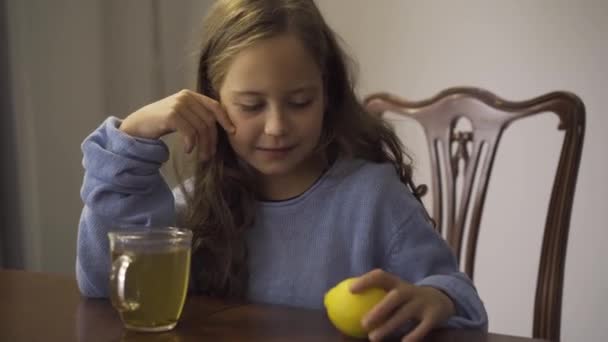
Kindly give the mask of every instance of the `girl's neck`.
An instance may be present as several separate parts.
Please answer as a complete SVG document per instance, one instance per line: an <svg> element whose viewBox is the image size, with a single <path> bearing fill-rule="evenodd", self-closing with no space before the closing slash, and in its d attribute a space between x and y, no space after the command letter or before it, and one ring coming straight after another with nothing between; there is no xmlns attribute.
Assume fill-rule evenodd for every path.
<svg viewBox="0 0 608 342"><path fill-rule="evenodd" d="M270 200L277 201L284 200L299 196L311 187L318 179L327 167L328 161L321 156L315 155L294 168L295 169L287 174L278 176L274 175L271 176L261 175L259 186L260 196L262 200Z"/></svg>

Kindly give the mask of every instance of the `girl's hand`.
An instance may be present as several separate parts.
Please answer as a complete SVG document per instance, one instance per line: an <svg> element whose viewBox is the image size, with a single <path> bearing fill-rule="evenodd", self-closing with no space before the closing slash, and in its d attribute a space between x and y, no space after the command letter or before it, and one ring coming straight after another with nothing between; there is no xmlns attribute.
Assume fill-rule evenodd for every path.
<svg viewBox="0 0 608 342"><path fill-rule="evenodd" d="M126 117L120 126L120 130L134 137L153 139L158 139L167 134L175 132L179 132L184 142L186 153L190 153L197 146L202 160L208 160L215 154L217 139L216 121L229 133L234 133L235 128L220 103L211 98L189 90L182 90L176 93L158 101L147 105Z"/></svg>
<svg viewBox="0 0 608 342"><path fill-rule="evenodd" d="M436 326L446 320L455 313L455 306L451 299L440 290L430 287L413 285L402 280L398 277L382 270L378 269L362 275L351 287L351 292L356 293L369 288L377 287L385 289L388 293L368 314L364 316L361 323L366 329L370 330L369 339L373 341L378 341L402 327L409 321L414 321L418 323L412 331L402 339L403 342L416 341L420 340L430 332Z"/></svg>

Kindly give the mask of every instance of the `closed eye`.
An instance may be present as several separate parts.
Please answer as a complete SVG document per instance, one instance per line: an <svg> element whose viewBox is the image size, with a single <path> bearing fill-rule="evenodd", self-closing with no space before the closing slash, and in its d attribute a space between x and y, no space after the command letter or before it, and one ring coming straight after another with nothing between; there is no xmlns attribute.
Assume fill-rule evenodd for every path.
<svg viewBox="0 0 608 342"><path fill-rule="evenodd" d="M256 112L261 110L262 108L263 110L264 104L262 103L258 103L260 104L245 105L247 104L240 104L238 105L242 111L249 112Z"/></svg>
<svg viewBox="0 0 608 342"><path fill-rule="evenodd" d="M304 108L308 106L312 103L312 100L306 100L304 101L293 101L289 102L289 105L295 108Z"/></svg>

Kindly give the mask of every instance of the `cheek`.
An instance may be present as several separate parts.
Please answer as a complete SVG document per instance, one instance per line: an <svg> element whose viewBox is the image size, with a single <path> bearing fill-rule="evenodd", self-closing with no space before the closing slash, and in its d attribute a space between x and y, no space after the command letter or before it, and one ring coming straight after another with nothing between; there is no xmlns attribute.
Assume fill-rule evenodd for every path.
<svg viewBox="0 0 608 342"><path fill-rule="evenodd" d="M248 136L244 130L237 125L235 123L236 130L235 134L229 135L229 141L233 149L238 152L243 151L248 144L249 138L248 140Z"/></svg>
<svg viewBox="0 0 608 342"><path fill-rule="evenodd" d="M251 146L255 142L257 135L257 131L256 124L250 120L245 120L232 118L232 122L236 129L236 133L228 136L229 141L233 149L238 152L243 152Z"/></svg>
<svg viewBox="0 0 608 342"><path fill-rule="evenodd" d="M301 127L306 127L306 133L310 136L316 137L320 136L322 130L323 122L324 115L322 107L318 107L313 110L308 116L308 120L304 123L303 123Z"/></svg>

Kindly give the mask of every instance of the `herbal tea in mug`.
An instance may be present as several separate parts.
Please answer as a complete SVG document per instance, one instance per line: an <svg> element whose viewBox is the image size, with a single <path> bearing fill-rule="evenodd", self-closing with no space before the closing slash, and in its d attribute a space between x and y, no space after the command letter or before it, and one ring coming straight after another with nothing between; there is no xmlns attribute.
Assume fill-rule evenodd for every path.
<svg viewBox="0 0 608 342"><path fill-rule="evenodd" d="M175 327L180 317L186 298L189 280L192 233L187 230L172 228L144 228L136 230L128 229L114 231L109 233L112 267L110 278L110 288L112 304L119 312L125 327L131 330L154 332L171 330Z"/></svg>

